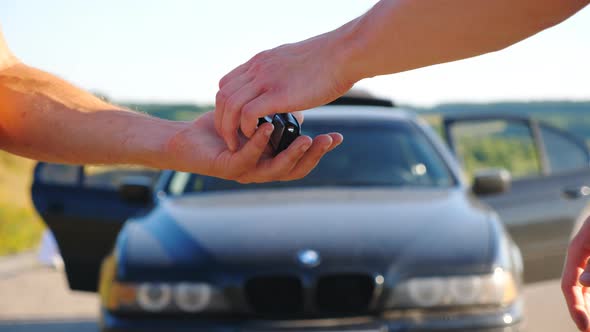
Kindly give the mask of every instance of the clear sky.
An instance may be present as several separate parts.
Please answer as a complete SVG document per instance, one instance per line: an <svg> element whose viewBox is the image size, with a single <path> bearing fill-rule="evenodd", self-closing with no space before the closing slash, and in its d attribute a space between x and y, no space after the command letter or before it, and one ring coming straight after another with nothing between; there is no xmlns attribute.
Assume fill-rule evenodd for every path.
<svg viewBox="0 0 590 332"><path fill-rule="evenodd" d="M25 62L54 73L86 89L101 92L116 100L213 103L217 89L217 82L224 74L260 51L285 43L297 41L335 28L368 10L376 0L301 0L295 1L263 0L179 0L153 1L111 0L89 1L63 0L2 0L0 4L0 23L11 48ZM425 106L451 101L472 101L572 99L590 100L590 6L564 23L503 51L467 60L362 81L358 84L382 97L390 97L399 102Z"/></svg>

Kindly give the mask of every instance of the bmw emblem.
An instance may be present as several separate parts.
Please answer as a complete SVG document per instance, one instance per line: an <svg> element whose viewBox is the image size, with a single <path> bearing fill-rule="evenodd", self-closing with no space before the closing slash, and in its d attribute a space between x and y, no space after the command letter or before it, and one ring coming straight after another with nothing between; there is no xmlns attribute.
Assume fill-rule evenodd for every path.
<svg viewBox="0 0 590 332"><path fill-rule="evenodd" d="M311 250L303 250L299 252L298 252L297 256L299 263L306 267L310 267L308 268L314 267L319 265L321 261L320 257L317 251Z"/></svg>

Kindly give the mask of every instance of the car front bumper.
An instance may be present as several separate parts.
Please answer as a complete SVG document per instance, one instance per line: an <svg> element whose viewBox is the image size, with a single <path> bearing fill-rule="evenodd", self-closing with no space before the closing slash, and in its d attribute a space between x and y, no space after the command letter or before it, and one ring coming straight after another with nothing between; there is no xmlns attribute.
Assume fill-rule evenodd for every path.
<svg viewBox="0 0 590 332"><path fill-rule="evenodd" d="M364 332L452 332L517 332L522 331L523 302L519 301L514 304L500 310L463 313L435 313L416 315L394 314L386 314L381 317L363 317L336 319L299 320L293 321L217 320L194 320L189 318L177 319L157 319L152 316L130 317L121 317L103 310L101 318L101 328L103 332L157 331L210 332L273 332L277 331L296 332L349 332L353 331Z"/></svg>

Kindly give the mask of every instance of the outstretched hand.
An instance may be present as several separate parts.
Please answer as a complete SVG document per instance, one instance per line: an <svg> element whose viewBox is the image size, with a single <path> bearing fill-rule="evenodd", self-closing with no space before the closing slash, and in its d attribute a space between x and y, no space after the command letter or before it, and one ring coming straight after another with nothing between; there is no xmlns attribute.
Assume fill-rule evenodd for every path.
<svg viewBox="0 0 590 332"><path fill-rule="evenodd" d="M306 176L318 163L323 156L342 142L343 138L341 134L335 133L319 135L313 139L307 136L300 136L285 150L274 157L268 146L268 141L273 129L272 124L266 123L260 126L249 139L243 136L238 137L237 147L235 151L229 150L223 139L217 134L214 123L214 112L208 112L201 116L193 122L189 123L169 141L167 148L169 155L174 155L173 168L237 181L241 183L280 181L294 180Z"/></svg>
<svg viewBox="0 0 590 332"><path fill-rule="evenodd" d="M307 109L321 105L336 99L350 89L354 82L344 78L343 71L344 66L338 61L338 57L330 46L333 42L324 35L301 42L281 46L260 53L222 78L219 83L219 90L216 97L215 124L217 131L224 139L231 151L235 151L239 144L239 128L246 137L250 137L254 134L259 118L276 113L289 113Z"/></svg>
<svg viewBox="0 0 590 332"><path fill-rule="evenodd" d="M590 216L585 222L579 232L573 239L570 244L562 277L561 287L571 316L580 331L590 332L590 326L589 322L590 312L590 266L587 261L590 257Z"/></svg>

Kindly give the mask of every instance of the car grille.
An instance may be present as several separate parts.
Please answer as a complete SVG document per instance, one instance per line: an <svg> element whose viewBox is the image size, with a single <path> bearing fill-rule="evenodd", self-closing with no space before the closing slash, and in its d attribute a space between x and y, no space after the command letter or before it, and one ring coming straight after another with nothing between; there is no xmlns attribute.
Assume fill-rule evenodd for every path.
<svg viewBox="0 0 590 332"><path fill-rule="evenodd" d="M368 275L346 274L348 275L331 275L320 277L315 284L309 289L303 286L301 279L297 277L285 276L257 277L247 280L245 287L245 294L251 310L255 314L267 316L328 316L343 315L365 313L369 310L375 289L374 278Z"/></svg>
<svg viewBox="0 0 590 332"><path fill-rule="evenodd" d="M368 310L374 291L374 281L370 276L356 275L347 275L343 276L328 276L320 279L317 286L316 297L316 304L320 312L342 314L364 312Z"/></svg>

